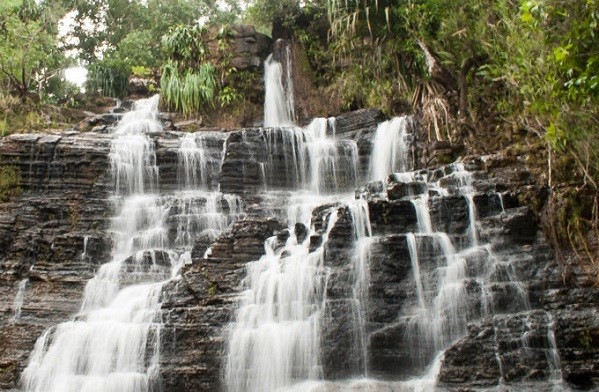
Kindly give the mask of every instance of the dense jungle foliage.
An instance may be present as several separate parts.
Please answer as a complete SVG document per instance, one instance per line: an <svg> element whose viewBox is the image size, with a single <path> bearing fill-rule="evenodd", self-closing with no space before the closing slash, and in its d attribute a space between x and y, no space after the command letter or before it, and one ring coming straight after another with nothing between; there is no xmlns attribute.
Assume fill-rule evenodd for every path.
<svg viewBox="0 0 599 392"><path fill-rule="evenodd" d="M579 254L599 267L599 256L592 251L599 233L598 189L599 173L599 0L315 0L256 0L250 1L160 0L4 0L0 6L0 128L3 134L64 121L54 108L80 105L83 99L76 88L64 81L61 71L75 63L88 67L87 95L125 96L130 76L155 78L152 90L160 89L164 107L190 117L242 101L254 84L235 85L235 70L228 65L228 46L234 32L227 26L233 23L251 24L274 38L288 38L304 51L305 64L299 65L310 70L319 96L341 111L374 106L390 115L410 111L419 115L428 140L445 140L466 145L468 151L481 153L512 152L536 171L537 181L549 187L554 209L550 226L558 242L572 244ZM215 30L220 63L214 63L206 41Z"/></svg>

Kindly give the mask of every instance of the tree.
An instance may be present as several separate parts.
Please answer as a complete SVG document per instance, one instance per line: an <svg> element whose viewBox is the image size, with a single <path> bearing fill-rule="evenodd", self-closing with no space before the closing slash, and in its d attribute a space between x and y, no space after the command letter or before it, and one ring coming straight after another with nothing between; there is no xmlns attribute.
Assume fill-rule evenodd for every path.
<svg viewBox="0 0 599 392"><path fill-rule="evenodd" d="M26 100L28 93L35 91L41 94L49 79L58 75L64 62L64 58L59 50L57 40L57 21L60 13L49 9L43 4L38 5L32 0L5 0L0 5L0 80L10 92L20 97L22 101Z"/></svg>
<svg viewBox="0 0 599 392"><path fill-rule="evenodd" d="M98 0L94 1L84 0L62 0L75 12L73 30L70 34L73 42L70 48L77 50L84 61L91 63L111 52L116 52L116 57L137 66L154 66L165 60L160 51L161 37L168 33L170 28L181 24L186 25L196 24L200 21L217 23L233 21L240 10L237 1L216 2L208 0ZM222 9L223 4L229 5L229 9Z"/></svg>

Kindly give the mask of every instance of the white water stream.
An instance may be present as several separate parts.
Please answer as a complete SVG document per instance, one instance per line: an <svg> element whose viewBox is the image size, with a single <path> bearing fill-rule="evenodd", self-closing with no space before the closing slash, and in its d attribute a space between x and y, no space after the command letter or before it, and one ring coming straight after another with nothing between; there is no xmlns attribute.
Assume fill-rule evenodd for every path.
<svg viewBox="0 0 599 392"><path fill-rule="evenodd" d="M286 127L293 126L295 122L295 112L294 105L293 84L291 76L291 62L290 49L288 46L285 50L287 66L284 73L282 64L278 61L274 59L272 53L266 60L264 64L265 95L264 114L264 127ZM282 82L285 77L285 83Z"/></svg>
<svg viewBox="0 0 599 392"><path fill-rule="evenodd" d="M13 316L11 320L13 322L18 322L21 317L22 307L25 295L25 292L30 279L26 278L19 281L16 295L13 302Z"/></svg>
<svg viewBox="0 0 599 392"><path fill-rule="evenodd" d="M113 218L110 229L114 242L111 261L102 265L94 277L87 283L80 311L72 320L48 329L37 342L23 375L24 390L40 392L111 391L145 392L156 388L159 384L160 334L161 325L160 305L162 286L175 275L185 260L198 233L208 230L217 232L227 227L239 212L240 207L236 197L209 191L209 181L220 169L221 156L210 161L201 136L191 135L182 139L179 154L182 189L169 196L158 195L158 171L152 136L162 131L158 118L158 96L135 102L133 110L125 114L115 129L110 156L115 193L113 198L116 214ZM169 240L169 225L175 224L177 235L174 241ZM226 200L227 210L223 211L221 200Z"/></svg>
<svg viewBox="0 0 599 392"><path fill-rule="evenodd" d="M228 332L223 372L224 386L228 392L315 391L434 391L445 348L466 334L468 320L493 313L492 277L501 271L519 309L529 309L526 291L519 285L508 260L501 260L479 232L473 175L461 164L450 165L441 179L429 180L424 172L414 172L410 148L411 117L399 117L379 124L374 139L367 179L360 179L358 149L355 141L336 138L335 119L316 119L304 128L294 126L293 94L289 66L286 73L272 56L265 61L265 127L284 127L267 131L265 144L267 160L260 163L265 209L287 224L287 236L274 236L265 241L265 256L248 264L236 314ZM139 101L116 127L110 155L115 212L110 229L114 242L111 261L102 265L86 287L80 311L72 320L49 329L38 340L23 375L24 390L40 392L111 391L146 392L159 386L161 292L164 284L177 274L182 264L190 260L189 252L197 236L206 232L214 237L242 213L240 198L219 192L218 181L226 146L224 134L187 134L181 138L178 150L178 189L167 195L161 194L153 135L162 133L157 117L158 97ZM371 251L383 238L373 236L367 202L353 193L362 180L385 181L393 173L396 181L423 184L424 193L408 196L417 217L417 229L404 235L413 282L413 295L397 316L397 326L406 326L406 346L413 348L409 357L421 365L416 378L392 382L374 379L369 369L369 296ZM322 337L331 267L325 264L327 245L338 223L349 216L355 251L348 263L351 285L349 327L354 334L350 351L360 365L358 380L324 381ZM467 215L467 230L459 235L446 233L431 217L431 205L436 198L462 197ZM555 378L561 377L560 363L555 341L553 317L546 317L547 361ZM469 302L468 284L476 285L481 295L476 307ZM496 346L496 356L504 382L501 354ZM15 321L23 300L15 299ZM223 144L215 155L214 142Z"/></svg>
<svg viewBox="0 0 599 392"><path fill-rule="evenodd" d="M280 217L288 224L289 237L282 245L274 236L265 243L266 254L258 260L249 264L235 324L230 333L225 371L226 389L232 391L270 391L288 387L300 380L317 380L323 377L320 361L321 322L326 301L325 288L329 270L324 265L324 248L338 218L339 208L344 205L352 206L356 231L359 237L371 235L364 204L354 200L354 195L338 191L347 184L340 184L341 172L349 174L350 190L355 186L357 169L357 148L346 141L338 141L326 135L332 121L325 119L316 119L305 128L289 127L273 132L268 142L270 154L283 153L285 157L285 171L290 178L289 184L295 189L285 192L268 189L265 196L274 210L284 210ZM314 209L325 204L330 205L322 215L323 222L314 219ZM356 258L356 265L360 264L359 276L367 270L365 256ZM311 243L311 236L320 236L320 243L315 248ZM265 172L275 175L268 166ZM303 234L296 230L308 232Z"/></svg>

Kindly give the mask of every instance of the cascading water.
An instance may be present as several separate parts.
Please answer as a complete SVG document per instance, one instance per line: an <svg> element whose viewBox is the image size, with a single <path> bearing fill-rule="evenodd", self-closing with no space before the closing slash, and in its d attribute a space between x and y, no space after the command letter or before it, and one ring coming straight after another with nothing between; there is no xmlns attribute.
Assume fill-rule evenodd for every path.
<svg viewBox="0 0 599 392"><path fill-rule="evenodd" d="M380 123L374 136L373 144L372 157L370 164L370 179L375 180L381 180L386 178L389 174L399 172L405 172L412 169L410 162L410 145L408 139L412 126L412 118L408 116L402 116Z"/></svg>
<svg viewBox="0 0 599 392"><path fill-rule="evenodd" d="M266 255L248 265L240 306L231 330L224 372L226 388L230 391L337 390L361 390L372 388L407 391L434 391L443 358L444 350L467 333L467 323L495 313L497 287L510 294L510 306L525 312L529 307L527 294L513 272L512 261L495 254L492 244L484 242L479 233L473 174L461 162L447 166L444 173L414 172L412 121L411 117L399 117L379 124L374 138L369 170L369 180L385 182L391 173L395 182L404 182L411 191L404 196L413 204L418 228L404 235L409 253L414 293L397 316L397 327L404 329L405 347L411 347L411 377L403 381L384 381L371 378L369 366L369 337L377 332L369 329L368 299L371 249L381 238L372 236L367 202L352 195L343 196L343 191L359 185L358 169L357 147L334 138L334 120L317 119L305 128L290 128L274 130L267 135L269 156L264 172L265 184L276 170L283 171L287 182L283 186L298 189L289 195L267 190L265 197L276 215L282 205L288 213L278 216L289 223L288 238L282 243L279 237L272 237L265 243ZM353 333L351 355L359 365L352 374L363 379L335 382L324 381L322 362L322 328L327 312L327 287L330 271L322 260L341 205L349 206L355 237L355 253L350 264L352 287L350 317ZM464 201L468 224L463 234L448 233L431 218L431 206L446 198L458 198ZM322 224L314 220L314 208L320 204L329 206L327 218ZM317 225L322 238L317 247L310 246L304 235L297 235L302 226L308 228L308 237L319 235ZM555 349L548 349L548 366L552 369L560 368ZM283 154L284 166L274 167L274 157ZM555 340L547 325L547 341ZM496 195L504 212L502 195ZM479 293L473 300L472 290Z"/></svg>
<svg viewBox="0 0 599 392"><path fill-rule="evenodd" d="M265 244L266 254L258 260L249 264L238 311L230 333L225 368L225 384L228 391L271 391L290 387L299 382L322 379L323 375L320 360L320 331L326 300L325 292L328 270L324 265L324 249L337 220L340 206L356 204L353 194L343 193L353 191L358 180L358 156L356 142L337 140L326 135L334 131L335 119L315 119L306 128L290 127L289 111L281 105L284 99L280 65L269 58L266 64L266 77L265 126L286 126L267 133L268 158L264 170L265 184L272 184L275 173L284 171L286 183L282 185L291 191L266 189L264 197L274 213L288 224L288 237L283 241L276 236L269 239ZM356 209L356 231L359 237L370 235L369 223L364 223L364 204ZM365 286L367 248L355 262L360 269L356 278ZM314 218L315 209L324 204L331 204L318 219ZM283 154L283 166L276 166L274 157ZM315 235L321 239L316 247L311 240ZM364 311L360 306L356 314L361 316ZM361 290L356 296L356 302L361 298Z"/></svg>
<svg viewBox="0 0 599 392"><path fill-rule="evenodd" d="M505 233L495 236L515 213L511 194L504 200L490 183L480 185L480 166L472 162L447 165L430 170L417 170L412 117L397 117L379 124L373 136L370 127L355 126L355 118L317 118L305 127L294 126L291 72L270 56L265 63L266 98L264 128L229 132L204 131L195 133L162 132L157 116L157 98L138 102L114 130L110 158L115 212L109 229L113 239L112 260L102 265L86 286L80 311L73 320L48 329L38 340L22 379L25 391L146 391L159 389L161 344L161 290L181 290L164 302L170 307L195 277L203 283L186 301L202 292L211 264L219 264L217 274L229 274L224 262L230 250L205 248L242 213L242 200L248 203L247 214L274 217L287 226L264 243L265 256L248 263L233 322L227 331L226 354L221 370L227 391L432 391L468 331L484 331L468 340L485 339L485 359L498 369L484 382L510 389L510 374L518 367L520 353L541 363L535 376L544 377L556 391L564 388L557 342L562 338L558 329L564 321L559 313L531 310L526 287L518 281L523 268L506 248L512 244ZM202 332L220 328L231 303L232 279L223 287L210 281L206 302L219 303ZM192 262L191 249L197 239L205 259L197 256L183 277L166 286L183 264ZM18 324L28 280L22 280L13 302L14 322ZM90 262L95 252L94 232L84 236L81 263ZM187 322L184 306L173 310L173 325ZM216 242L239 239L234 229ZM207 336L208 343L212 350L221 340ZM240 227L253 229L254 215ZM177 342L178 329L164 333ZM238 192L240 196L223 193L221 189ZM200 349L190 355L205 355Z"/></svg>
<svg viewBox="0 0 599 392"><path fill-rule="evenodd" d="M18 322L21 316L22 307L24 299L26 289L29 282L28 277L19 281L18 285L17 294L14 299L13 304L13 312L12 322Z"/></svg>
<svg viewBox="0 0 599 392"><path fill-rule="evenodd" d="M188 254L198 233L208 230L216 231L224 229L239 212L238 198L209 191L211 180L220 169L221 155L210 160L203 144L204 135L192 135L182 138L179 150L179 165L181 176L181 190L164 197L152 192L158 191L158 171L152 135L159 134L162 129L157 117L159 97L135 102L133 110L125 114L115 129L110 156L115 191L113 201L117 212L112 221L110 230L114 239L112 261L103 264L86 286L80 312L73 320L48 329L38 340L23 375L23 386L26 391L122 391L139 392L153 390L159 386L160 328L160 301L162 288L167 281L176 275L182 263L189 259ZM225 200L229 211L223 211L221 200ZM177 234L174 240L170 236L173 225ZM224 138L220 136L216 141L224 144Z"/></svg>
<svg viewBox="0 0 599 392"><path fill-rule="evenodd" d="M290 49L288 46L285 51L286 55L286 68L284 73L282 63L274 59L272 54L268 57L264 63L265 96L264 113L264 127L284 127L293 126L295 121L295 114L293 92L293 84L291 74L291 62ZM285 76L285 83L282 82Z"/></svg>
<svg viewBox="0 0 599 392"><path fill-rule="evenodd" d="M178 151L179 168L178 173L179 190L175 192L174 199L176 214L170 218L176 221L177 232L174 244L179 247L190 248L197 236L203 233L208 233L213 238L232 223L241 212L241 202L237 196L224 194L218 191L218 183L217 178L221 169L226 135L213 132L188 133L181 139ZM216 150L221 153L216 156L210 153L209 143L218 143L224 147Z"/></svg>
<svg viewBox="0 0 599 392"><path fill-rule="evenodd" d="M112 172L115 186L114 202L118 213L112 220L111 231L115 240L112 261L101 266L95 277L87 283L80 312L73 320L49 329L37 342L23 377L25 389L29 391L105 391L112 390L147 391L155 381L159 351L160 324L157 316L162 280L133 279L134 284L127 284L127 267L137 271L166 269L160 277L168 276L176 270L177 260L173 257L166 268L153 264L148 267L143 265L145 250L167 248L167 230L164 224L165 212L158 203L158 196L146 192L153 190L157 182L157 172L153 143L147 133L159 132L161 128L156 118L158 96L135 104L134 110L126 114L116 128L111 151ZM144 274L146 278L153 274Z"/></svg>
<svg viewBox="0 0 599 392"><path fill-rule="evenodd" d="M289 224L288 237L283 244L275 236L265 243L266 255L247 267L248 272L244 283L246 290L242 296L235 323L230 334L225 370L226 388L231 391L269 391L281 388L288 388L299 382L321 379L323 375L320 362L320 330L326 299L325 290L328 271L323 264L323 256L328 237L336 222L340 205L345 204L353 206L355 230L359 239L371 234L364 203L354 201L353 195L342 193L354 189L358 181L358 154L355 142L334 140L335 119L316 119L304 129L291 126L294 118L289 52L287 47L287 82L283 86L281 64L269 57L265 64L265 127L288 127L267 133L268 159L263 171L264 181L267 185L277 171L284 171L286 180L285 187L295 190L282 193L267 189L267 197L275 211L286 211L280 217ZM367 285L367 259L370 240L361 242L359 255L355 259L355 279L359 288L355 291L355 323L364 325L363 286ZM315 208L326 203L332 203L320 224L312 218ZM360 352L364 353L366 345L360 332L356 339ZM282 153L284 167L276 167L273 157ZM322 239L315 249L310 238L317 235Z"/></svg>

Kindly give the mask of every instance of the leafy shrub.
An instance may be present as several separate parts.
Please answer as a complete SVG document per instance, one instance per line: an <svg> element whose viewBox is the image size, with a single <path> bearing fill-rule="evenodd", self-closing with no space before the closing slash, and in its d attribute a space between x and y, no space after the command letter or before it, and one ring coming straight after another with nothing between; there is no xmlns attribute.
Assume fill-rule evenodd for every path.
<svg viewBox="0 0 599 392"><path fill-rule="evenodd" d="M126 95L128 80L131 73L131 67L125 61L108 58L89 65L88 72L87 86L89 90L100 93L105 96L120 98Z"/></svg>
<svg viewBox="0 0 599 392"><path fill-rule="evenodd" d="M209 63L205 63L199 66L197 70L193 69L188 69L181 72L177 63L173 61L169 61L162 67L161 88L161 97L166 104L169 110L181 111L185 116L189 116L194 113L198 113L203 108L210 107L214 105L216 93L218 87L215 75L216 71L214 66Z"/></svg>
<svg viewBox="0 0 599 392"><path fill-rule="evenodd" d="M21 193L21 190L19 186L21 179L20 171L16 168L12 166L2 166L0 169L0 201L5 202L9 200L13 197Z"/></svg>
<svg viewBox="0 0 599 392"><path fill-rule="evenodd" d="M204 59L208 49L202 40L202 37L207 31L205 27L197 25L179 25L172 29L167 35L163 36L162 41L163 48L169 58L179 62L184 62L188 67L195 63L200 62Z"/></svg>
<svg viewBox="0 0 599 392"><path fill-rule="evenodd" d="M227 86L219 91L217 99L221 106L224 107L230 105L234 103L242 100L243 98L242 94L235 88L230 86Z"/></svg>
<svg viewBox="0 0 599 392"><path fill-rule="evenodd" d="M132 66L131 71L132 69L132 75L137 76L135 77L147 78L151 76L152 75L152 71L150 68L142 66Z"/></svg>

